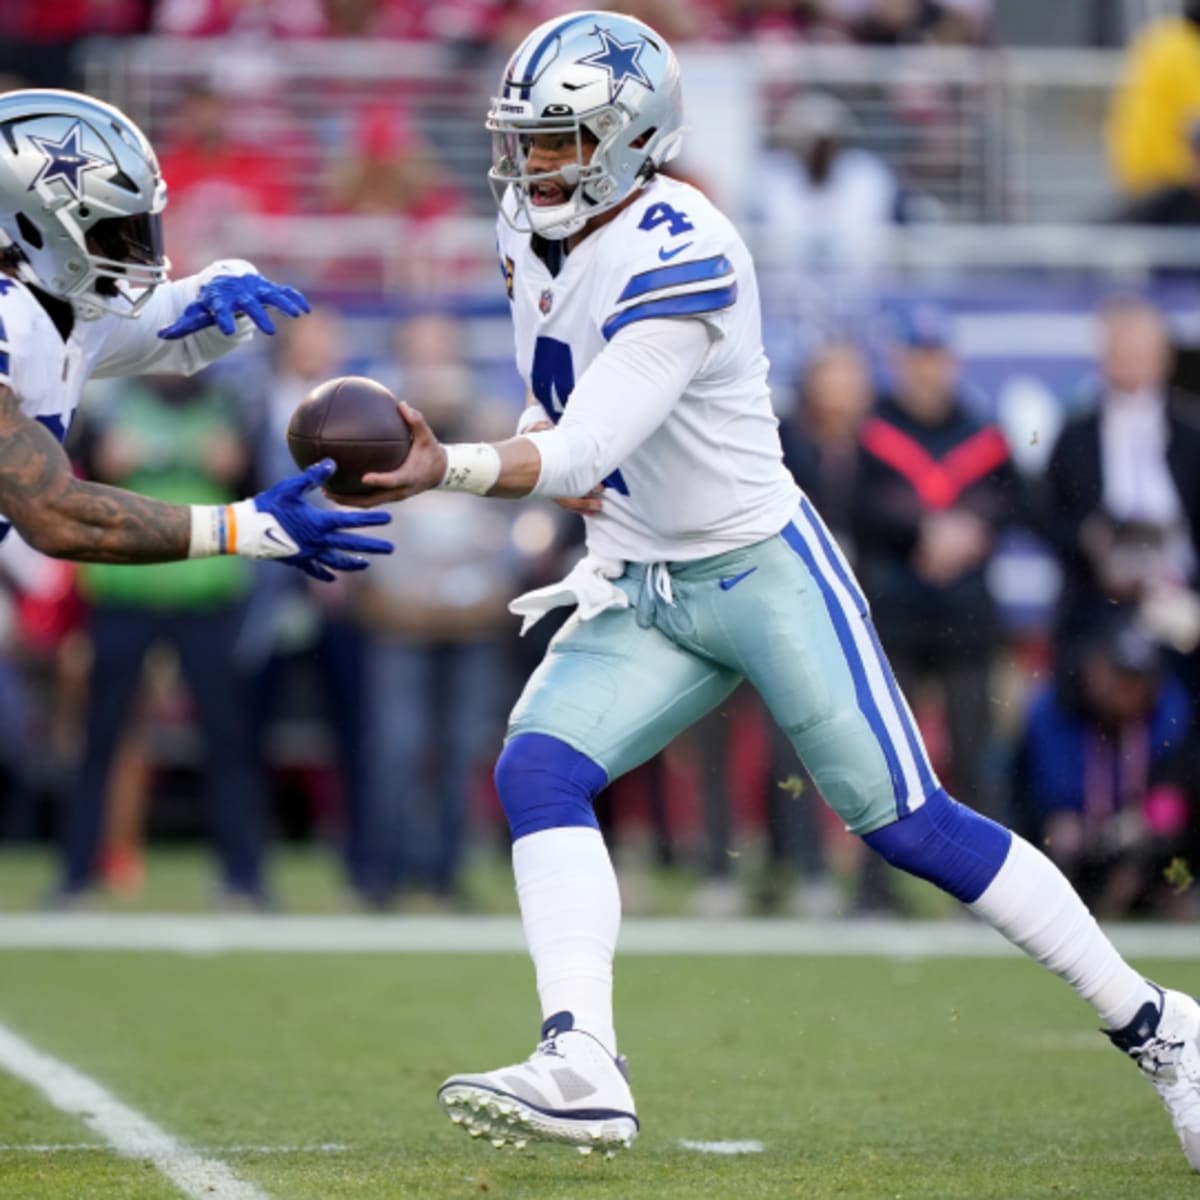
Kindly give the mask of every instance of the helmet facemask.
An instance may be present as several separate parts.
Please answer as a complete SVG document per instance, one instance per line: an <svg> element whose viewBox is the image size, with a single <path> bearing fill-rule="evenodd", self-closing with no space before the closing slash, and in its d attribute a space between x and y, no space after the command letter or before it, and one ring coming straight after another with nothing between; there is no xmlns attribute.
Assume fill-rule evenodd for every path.
<svg viewBox="0 0 1200 1200"><path fill-rule="evenodd" d="M169 279L170 263L163 250L161 210L165 203L165 186L160 186L161 200L154 211L105 215L108 206L56 196L43 183L33 185L49 217L37 231L49 247L58 244L53 274L47 272L37 248L26 236L17 241L34 272L38 287L70 303L78 318L89 321L106 314L135 318L150 299L155 288Z"/></svg>
<svg viewBox="0 0 1200 1200"><path fill-rule="evenodd" d="M493 165L487 176L498 205L515 229L557 241L579 231L590 218L600 214L624 198L608 167L608 155L629 118L616 105L580 116L517 121L497 114L497 106L514 107L510 102L496 101L486 126L493 134ZM569 160L547 172L532 172L527 168L534 137L565 137L574 141L574 161ZM539 184L563 185L570 193L561 205L538 205L533 196ZM506 192L513 198L506 205Z"/></svg>

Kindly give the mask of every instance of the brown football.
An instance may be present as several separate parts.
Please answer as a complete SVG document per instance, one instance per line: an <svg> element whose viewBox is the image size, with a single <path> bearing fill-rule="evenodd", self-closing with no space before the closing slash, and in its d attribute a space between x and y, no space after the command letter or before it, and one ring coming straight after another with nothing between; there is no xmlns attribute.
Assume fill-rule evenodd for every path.
<svg viewBox="0 0 1200 1200"><path fill-rule="evenodd" d="M411 446L411 432L398 407L397 400L387 388L369 378L352 376L331 379L314 388L295 410L288 427L287 440L292 457L302 469L326 457L334 459L338 469L325 486L331 492L345 495L362 494L374 490L361 482L363 473L394 470L404 462Z"/></svg>

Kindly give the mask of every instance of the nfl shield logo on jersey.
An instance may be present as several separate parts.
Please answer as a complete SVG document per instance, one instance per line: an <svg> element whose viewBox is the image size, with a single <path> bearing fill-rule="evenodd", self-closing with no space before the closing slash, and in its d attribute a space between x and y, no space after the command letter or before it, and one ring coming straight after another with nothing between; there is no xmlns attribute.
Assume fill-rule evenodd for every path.
<svg viewBox="0 0 1200 1200"><path fill-rule="evenodd" d="M542 291L539 301L539 310L544 315L548 314L552 308L553 300L553 294L551 289L548 288Z"/></svg>

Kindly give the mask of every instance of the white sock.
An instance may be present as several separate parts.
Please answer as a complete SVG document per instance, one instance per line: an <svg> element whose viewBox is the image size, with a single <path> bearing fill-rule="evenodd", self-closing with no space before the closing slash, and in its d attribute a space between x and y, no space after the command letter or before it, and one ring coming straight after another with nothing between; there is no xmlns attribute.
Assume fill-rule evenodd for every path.
<svg viewBox="0 0 1200 1200"><path fill-rule="evenodd" d="M1108 1027L1118 1030L1131 1022L1144 1002L1158 1000L1158 994L1149 983L1123 960L1060 870L1034 846L1014 834L1011 847L999 873L969 908L1072 987L1085 1000L1091 1004Z"/></svg>
<svg viewBox="0 0 1200 1200"><path fill-rule="evenodd" d="M565 1010L573 1013L576 1028L586 1030L615 1055L616 1043L612 1012L613 962L621 914L620 897L611 860L599 829L574 826L541 831L521 838L513 844L513 867L525 935L535 966L543 1019Z"/></svg>

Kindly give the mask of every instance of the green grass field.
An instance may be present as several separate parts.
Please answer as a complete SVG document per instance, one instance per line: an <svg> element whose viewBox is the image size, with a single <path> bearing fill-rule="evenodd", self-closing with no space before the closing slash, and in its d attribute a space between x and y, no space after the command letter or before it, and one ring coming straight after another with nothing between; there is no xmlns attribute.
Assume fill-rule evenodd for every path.
<svg viewBox="0 0 1200 1200"><path fill-rule="evenodd" d="M1048 975L1021 960L888 960L786 957L627 957L618 962L619 1029L631 1063L643 1132L633 1151L610 1161L555 1149L495 1151L448 1124L434 1103L437 1084L452 1070L490 1069L528 1054L538 1021L529 965L520 955L304 954L0 951L0 1024L89 1076L188 1146L221 1161L270 1200L415 1197L574 1198L802 1197L1135 1198L1200 1197L1200 1179L1190 1172L1153 1090L1098 1036L1089 1010ZM76 1118L59 1113L32 1086L0 1074L0 1196L17 1200L177 1198L181 1193L149 1161L115 1156ZM1139 964L1175 986L1200 988L1200 961ZM725 1157L685 1149L680 1141L759 1141L762 1152Z"/></svg>

